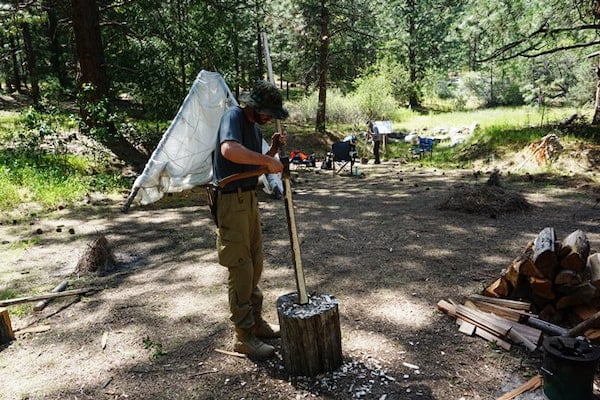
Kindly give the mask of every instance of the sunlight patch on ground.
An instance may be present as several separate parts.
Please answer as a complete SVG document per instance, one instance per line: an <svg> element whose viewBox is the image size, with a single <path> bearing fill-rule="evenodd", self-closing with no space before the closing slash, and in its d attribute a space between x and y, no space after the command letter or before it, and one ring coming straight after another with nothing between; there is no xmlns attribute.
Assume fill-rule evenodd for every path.
<svg viewBox="0 0 600 400"><path fill-rule="evenodd" d="M392 340L385 335L376 333L371 331L354 330L348 333L342 330L342 339L344 348L351 352L358 352L368 354L379 354L383 353L390 354L400 354L405 352L402 347L398 346L398 343Z"/></svg>
<svg viewBox="0 0 600 400"><path fill-rule="evenodd" d="M429 325L434 308L429 304L423 304L416 299L399 293L397 291L384 289L377 291L371 297L370 301L373 305L371 312L372 317L384 319L391 323L401 326L405 326L414 329L420 328Z"/></svg>

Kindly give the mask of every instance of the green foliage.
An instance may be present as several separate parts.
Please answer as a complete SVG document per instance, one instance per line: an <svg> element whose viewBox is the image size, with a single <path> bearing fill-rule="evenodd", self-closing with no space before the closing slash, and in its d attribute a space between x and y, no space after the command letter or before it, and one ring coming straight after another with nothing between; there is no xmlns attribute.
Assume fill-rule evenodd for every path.
<svg viewBox="0 0 600 400"><path fill-rule="evenodd" d="M144 348L151 351L151 355L150 357L155 360L160 358L160 357L164 355L164 353L162 349L162 344L159 342L155 342L150 339L149 336L145 336L142 341Z"/></svg>
<svg viewBox="0 0 600 400"><path fill-rule="evenodd" d="M356 89L353 94L356 100L367 120L384 120L389 119L398 105L393 96L393 85L387 74L383 73L374 73L367 76L358 78L354 82Z"/></svg>
<svg viewBox="0 0 600 400"><path fill-rule="evenodd" d="M64 141L60 140L59 132L63 131L72 127L73 122L69 115L65 114L57 107L48 103L43 103L35 107L28 107L22 111L16 119L14 129L3 130L2 134L6 140L14 142L18 149L33 152L41 150L41 146L47 146L55 152L62 152ZM8 120L3 120L4 124Z"/></svg>
<svg viewBox="0 0 600 400"><path fill-rule="evenodd" d="M110 99L106 97L95 98L96 87L89 83L85 83L81 86L81 90L77 94L77 101L79 106L83 111L86 117L80 121L80 130L88 134L95 139L102 143L112 141L114 133L108 128L117 121L117 116L112 110Z"/></svg>
<svg viewBox="0 0 600 400"><path fill-rule="evenodd" d="M0 150L0 210L9 210L20 204L30 202L36 202L47 208L53 208L64 202L72 202L80 199L92 190L109 191L123 188L126 184L125 180L117 173L108 170L92 174L89 174L100 167L79 156L60 154L42 154L22 151L6 150Z"/></svg>

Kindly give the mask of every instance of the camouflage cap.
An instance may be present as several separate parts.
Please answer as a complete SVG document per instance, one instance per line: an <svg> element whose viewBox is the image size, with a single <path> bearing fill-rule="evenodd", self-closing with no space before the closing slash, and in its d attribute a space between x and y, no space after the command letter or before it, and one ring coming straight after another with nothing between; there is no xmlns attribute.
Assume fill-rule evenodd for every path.
<svg viewBox="0 0 600 400"><path fill-rule="evenodd" d="M282 96L280 91L272 84L263 80L258 80L251 92L240 94L239 101L253 108L257 112L262 114L269 115L277 119L286 119L289 115L288 111L282 106Z"/></svg>

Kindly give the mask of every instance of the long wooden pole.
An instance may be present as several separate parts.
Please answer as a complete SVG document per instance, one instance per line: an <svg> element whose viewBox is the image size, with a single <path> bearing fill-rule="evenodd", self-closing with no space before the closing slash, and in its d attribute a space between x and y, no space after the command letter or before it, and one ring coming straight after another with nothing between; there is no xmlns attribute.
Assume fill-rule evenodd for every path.
<svg viewBox="0 0 600 400"><path fill-rule="evenodd" d="M90 288L77 289L69 290L61 292L44 294L18 298L9 299L0 301L0 307L3 307L23 303L55 298L68 296L85 294L90 292L102 290L99 288L94 288L90 287Z"/></svg>
<svg viewBox="0 0 600 400"><path fill-rule="evenodd" d="M302 261L300 251L300 245L296 225L289 170L289 159L285 155L281 161L284 162L285 171L282 175L282 181L284 185L284 196L289 235L293 258L295 277L298 296L299 304L303 305L308 303L308 298ZM275 86L275 83L269 51L268 41L266 32L262 32L266 63L270 82ZM281 120L275 120L277 132L282 132L281 127Z"/></svg>

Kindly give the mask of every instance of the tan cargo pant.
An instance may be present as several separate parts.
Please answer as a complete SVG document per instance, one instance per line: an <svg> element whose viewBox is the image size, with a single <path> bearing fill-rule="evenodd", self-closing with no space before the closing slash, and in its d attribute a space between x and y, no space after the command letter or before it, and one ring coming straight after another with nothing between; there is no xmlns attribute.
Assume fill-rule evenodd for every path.
<svg viewBox="0 0 600 400"><path fill-rule="evenodd" d="M229 269L228 285L228 292L231 320L237 328L249 329L254 325L255 317L260 316L262 309L263 295L258 285L263 269L263 244L260 219L256 191L239 192L224 194L219 192L217 201L218 207L217 213L218 219L217 247L219 263Z"/></svg>

